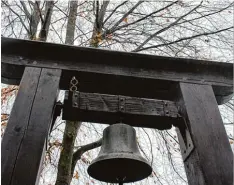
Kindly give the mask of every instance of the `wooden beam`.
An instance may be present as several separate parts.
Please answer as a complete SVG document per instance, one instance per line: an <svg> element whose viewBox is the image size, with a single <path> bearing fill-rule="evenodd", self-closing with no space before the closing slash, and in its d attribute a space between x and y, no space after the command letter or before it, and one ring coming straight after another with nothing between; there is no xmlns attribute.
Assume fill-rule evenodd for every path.
<svg viewBox="0 0 234 185"><path fill-rule="evenodd" d="M48 134L52 118L54 104L56 100L61 72L61 70L53 69L45 69L26 67L23 77L21 81L19 91L14 104L2 141L2 159L1 157L2 165L2 169L1 182L6 185L31 185L36 183L41 162L45 145L45 140Z"/></svg>
<svg viewBox="0 0 234 185"><path fill-rule="evenodd" d="M233 92L233 64L207 61L176 58L165 57L132 53L119 52L88 48L84 48L65 45L39 42L16 39L2 38L2 74L3 80L8 79L7 83L11 83L11 79L14 84L22 73L24 66L29 66L62 69L63 73L60 88L68 90L69 82L74 74L79 79L81 91L86 92L95 92L107 94L119 94L129 96L135 96L149 98L164 99L168 98L172 101L174 93L172 90L177 82L185 82L197 84L205 84L212 85L219 104L221 104L229 99ZM14 72L8 68L8 65L14 65ZM41 51L39 56L37 51ZM155 86L152 88L152 83Z"/></svg>
<svg viewBox="0 0 234 185"><path fill-rule="evenodd" d="M26 68L25 72L23 76L17 96L13 107L9 119L5 132L3 136L1 148L2 152L1 163L1 167L2 171L1 180L2 183L7 185L11 183L11 180L14 169L15 162L17 159L18 152L20 148L21 142L24 136L24 132L26 129L28 124L29 116L30 111L33 104L35 95L37 90L37 85L40 77L41 69L39 68Z"/></svg>
<svg viewBox="0 0 234 185"><path fill-rule="evenodd" d="M212 88L208 85L189 84L185 83L180 83L179 101L178 102L180 109L180 114L184 117L190 133L193 143L194 148L188 157L185 159L184 164L187 175L189 185L233 185L233 154L228 139L217 104L215 98ZM187 151L181 151L182 155Z"/></svg>
<svg viewBox="0 0 234 185"><path fill-rule="evenodd" d="M174 123L181 121L181 118L178 114L177 108L174 102L163 100L150 99L131 97L123 96L92 93L76 92L72 95L72 93L68 96L69 92L66 90L65 96L63 112L63 120L79 121L100 123L109 124L113 124L121 121L132 126L141 127L155 128L163 130L164 129L170 129Z"/></svg>

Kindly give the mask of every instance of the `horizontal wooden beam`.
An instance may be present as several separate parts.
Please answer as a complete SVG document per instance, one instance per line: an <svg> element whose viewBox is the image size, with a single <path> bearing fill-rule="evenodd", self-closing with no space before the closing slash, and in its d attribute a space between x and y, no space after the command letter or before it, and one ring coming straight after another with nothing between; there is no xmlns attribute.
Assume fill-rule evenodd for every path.
<svg viewBox="0 0 234 185"><path fill-rule="evenodd" d="M70 97L68 91L66 91L65 96L63 112L63 119L65 120L91 122L99 123L112 124L122 121L127 124L138 127L143 127L161 129L170 129L173 124L178 124L179 121L181 121L181 117L179 116L177 108L174 102L163 100L149 99L132 97L115 95L111 95L92 93L77 92L73 94L70 91Z"/></svg>
<svg viewBox="0 0 234 185"><path fill-rule="evenodd" d="M2 38L1 42L2 46L2 82L16 84L22 76L23 72L25 66L29 66L51 68L62 69L63 71L59 88L68 90L69 84L72 76L76 76L80 82L80 90L84 92L95 92L109 94L117 94L141 97L173 100L174 90L175 85L179 82L198 84L205 84L212 85L218 103L221 104L228 100L233 93L233 64L217 62L166 57L133 53L120 52L89 48L76 47L72 46L16 39Z"/></svg>

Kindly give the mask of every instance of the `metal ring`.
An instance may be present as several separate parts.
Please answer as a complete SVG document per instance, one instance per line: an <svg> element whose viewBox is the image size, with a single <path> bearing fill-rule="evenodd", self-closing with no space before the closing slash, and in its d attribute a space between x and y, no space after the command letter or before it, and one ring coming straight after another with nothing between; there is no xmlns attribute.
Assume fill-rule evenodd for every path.
<svg viewBox="0 0 234 185"><path fill-rule="evenodd" d="M77 91L77 87L75 86L71 86L70 89L70 91Z"/></svg>
<svg viewBox="0 0 234 185"><path fill-rule="evenodd" d="M73 85L77 85L78 84L78 80L74 79L72 79L70 83Z"/></svg>

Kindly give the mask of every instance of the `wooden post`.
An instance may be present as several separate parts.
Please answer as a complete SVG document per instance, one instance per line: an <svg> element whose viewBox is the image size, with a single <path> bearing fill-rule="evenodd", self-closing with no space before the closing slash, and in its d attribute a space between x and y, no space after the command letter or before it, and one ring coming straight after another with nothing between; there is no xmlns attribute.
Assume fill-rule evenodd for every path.
<svg viewBox="0 0 234 185"><path fill-rule="evenodd" d="M211 86L207 85L190 84L186 83L180 83L179 102L180 112L185 119L187 125L193 142L194 148L188 157L184 160L184 164L188 180L189 185L233 185L233 155L222 120L215 97Z"/></svg>
<svg viewBox="0 0 234 185"><path fill-rule="evenodd" d="M5 185L32 185L37 183L37 179L38 173L44 152L45 140L48 135L53 113L53 109L56 101L60 78L61 74L61 70L54 69L38 68L26 67L14 105L2 140L2 156L1 160L2 164L2 173L1 182Z"/></svg>

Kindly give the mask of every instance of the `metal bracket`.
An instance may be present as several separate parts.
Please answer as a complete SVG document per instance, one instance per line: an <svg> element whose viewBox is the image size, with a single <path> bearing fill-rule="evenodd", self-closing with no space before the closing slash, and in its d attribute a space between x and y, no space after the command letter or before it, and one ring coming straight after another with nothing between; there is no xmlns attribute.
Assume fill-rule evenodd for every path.
<svg viewBox="0 0 234 185"><path fill-rule="evenodd" d="M167 102L163 101L164 107L164 114L167 116L170 114L169 111Z"/></svg>
<svg viewBox="0 0 234 185"><path fill-rule="evenodd" d="M78 108L79 106L79 91L74 91L72 94L72 107Z"/></svg>
<svg viewBox="0 0 234 185"><path fill-rule="evenodd" d="M180 127L176 127L176 131L178 135L178 139L180 144L181 152L183 160L184 162L193 150L194 149L194 145L189 131L187 126L185 122L184 124L179 126Z"/></svg>
<svg viewBox="0 0 234 185"><path fill-rule="evenodd" d="M123 96L119 96L119 104L118 102L119 108L119 112L125 112L125 98Z"/></svg>

